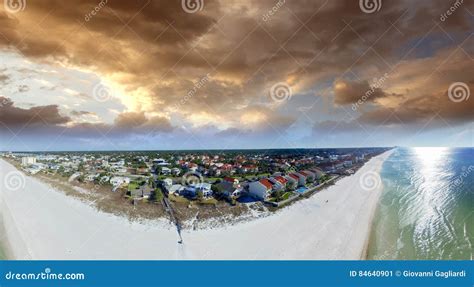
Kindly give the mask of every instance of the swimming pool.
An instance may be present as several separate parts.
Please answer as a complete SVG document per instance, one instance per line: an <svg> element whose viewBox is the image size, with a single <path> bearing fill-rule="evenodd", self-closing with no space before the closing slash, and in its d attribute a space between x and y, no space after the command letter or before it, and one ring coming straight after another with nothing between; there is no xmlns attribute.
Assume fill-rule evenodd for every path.
<svg viewBox="0 0 474 287"><path fill-rule="evenodd" d="M296 191L300 193L303 193L309 188L305 187L299 187Z"/></svg>

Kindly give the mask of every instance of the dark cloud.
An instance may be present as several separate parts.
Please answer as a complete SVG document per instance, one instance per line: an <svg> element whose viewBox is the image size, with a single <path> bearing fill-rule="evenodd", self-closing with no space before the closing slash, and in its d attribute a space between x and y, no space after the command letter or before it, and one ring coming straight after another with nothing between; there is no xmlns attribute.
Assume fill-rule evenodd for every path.
<svg viewBox="0 0 474 287"><path fill-rule="evenodd" d="M117 118L115 120L115 126L119 127L120 128L132 128L143 125L147 122L147 119L144 113L145 112L125 112L120 114L119 114Z"/></svg>
<svg viewBox="0 0 474 287"><path fill-rule="evenodd" d="M364 81L358 82L354 81L336 80L334 86L335 103L339 105L353 104L359 101L369 102L373 102L378 98L386 97L387 95L381 88L369 85L369 81Z"/></svg>
<svg viewBox="0 0 474 287"><path fill-rule="evenodd" d="M5 129L12 131L25 131L42 135L59 133L72 136L92 136L103 135L118 136L132 133L141 134L151 134L165 132L169 132L174 129L169 120L166 118L158 116L147 118L143 112L125 112L118 115L113 124L82 122L76 123L70 117L61 115L57 105L37 106L26 109L17 107L13 103L9 98L0 97L0 131L5 131ZM86 111L72 111L71 115L75 116L90 115L95 115L95 113Z"/></svg>
<svg viewBox="0 0 474 287"><path fill-rule="evenodd" d="M114 128L122 131L135 132L158 132L163 131L168 132L174 130L169 120L164 117L158 116L147 118L144 112L125 112L120 114L119 114L114 123Z"/></svg>
<svg viewBox="0 0 474 287"><path fill-rule="evenodd" d="M57 105L37 106L26 109L15 107L13 102L9 99L5 97L0 97L0 121L5 126L15 128L26 126L33 127L41 126L62 125L67 123L71 120L69 117L61 115Z"/></svg>

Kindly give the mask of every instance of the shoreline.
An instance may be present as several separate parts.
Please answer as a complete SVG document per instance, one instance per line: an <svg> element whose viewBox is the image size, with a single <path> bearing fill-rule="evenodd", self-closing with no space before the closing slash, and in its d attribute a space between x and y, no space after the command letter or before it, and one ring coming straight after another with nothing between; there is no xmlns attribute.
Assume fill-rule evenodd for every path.
<svg viewBox="0 0 474 287"><path fill-rule="evenodd" d="M9 213L10 218L4 218L9 241L12 245L12 258L55 259L216 259L343 259L361 259L366 252L375 210L383 187L371 193L363 190L358 186L360 176L365 172L380 172L383 162L390 154L392 150L372 158L353 175L345 177L318 193L308 198L284 208L272 215L214 229L190 230L183 230L184 244L177 244L177 232L168 224L156 224L157 220L148 222L129 222L127 219L97 211L91 206L55 190L34 178L25 175L25 189L16 192L25 192L20 199L17 194L6 191L4 197L9 209L2 208L2 213ZM7 171L15 167L1 159L0 166ZM23 214L26 209L32 219L28 220ZM40 222L48 222L46 226L41 226Z"/></svg>
<svg viewBox="0 0 474 287"><path fill-rule="evenodd" d="M370 244L371 234L374 227L374 222L375 216L379 207L380 200L382 196L384 189L382 177L380 182L380 186L377 192L376 196L375 203L372 208L371 213L372 213L367 234L367 236L365 244L361 254L361 260L368 260L368 252ZM392 153L393 153L394 149L387 151L388 155L385 158L380 166L378 171L377 172L379 175L381 177L381 172L383 167L384 162L389 158Z"/></svg>

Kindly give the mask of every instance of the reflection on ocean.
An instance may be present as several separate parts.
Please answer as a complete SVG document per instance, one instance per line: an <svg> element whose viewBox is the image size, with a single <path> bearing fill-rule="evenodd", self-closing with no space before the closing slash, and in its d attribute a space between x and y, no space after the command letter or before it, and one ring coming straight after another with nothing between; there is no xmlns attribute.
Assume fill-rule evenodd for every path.
<svg viewBox="0 0 474 287"><path fill-rule="evenodd" d="M474 223L474 148L398 148L384 164L381 175L383 179L384 189L373 226L368 254L368 259L473 259Z"/></svg>

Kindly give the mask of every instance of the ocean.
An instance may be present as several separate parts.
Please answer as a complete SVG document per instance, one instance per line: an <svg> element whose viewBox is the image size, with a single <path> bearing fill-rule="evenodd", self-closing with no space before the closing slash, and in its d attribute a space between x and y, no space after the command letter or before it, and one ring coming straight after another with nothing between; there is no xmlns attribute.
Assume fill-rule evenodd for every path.
<svg viewBox="0 0 474 287"><path fill-rule="evenodd" d="M473 260L474 253L474 148L397 148L394 152L384 163L381 173L382 182L384 186L379 205L374 218L368 251L368 259L380 259L384 260L397 259L425 259L429 260L446 259L462 259Z"/></svg>

